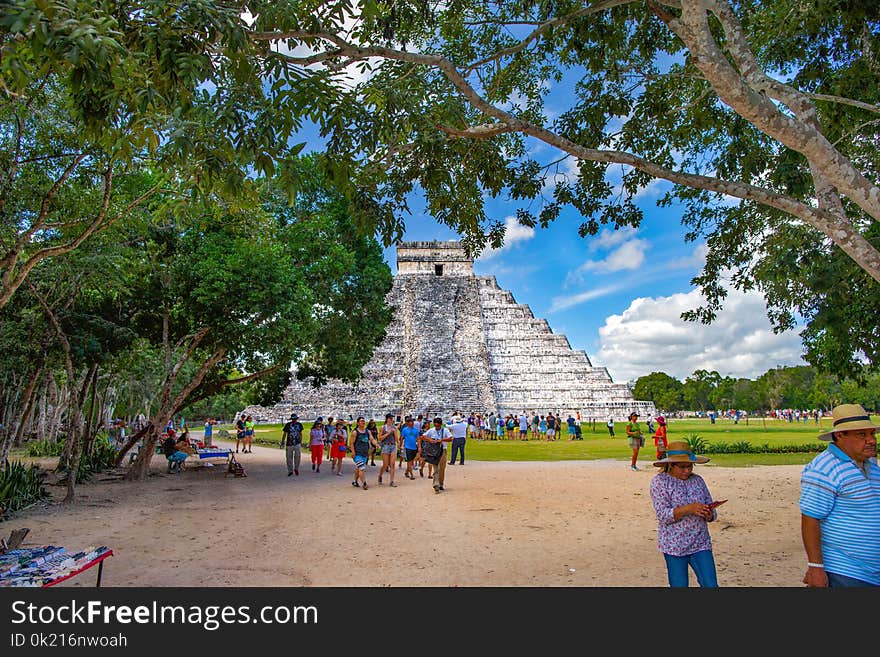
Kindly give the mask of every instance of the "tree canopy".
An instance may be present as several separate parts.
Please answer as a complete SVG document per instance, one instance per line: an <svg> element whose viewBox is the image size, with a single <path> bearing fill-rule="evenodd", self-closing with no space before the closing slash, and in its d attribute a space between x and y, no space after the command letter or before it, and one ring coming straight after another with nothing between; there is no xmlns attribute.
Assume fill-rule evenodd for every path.
<svg viewBox="0 0 880 657"><path fill-rule="evenodd" d="M705 239L710 249L703 272L695 279L707 302L686 317L711 322L730 286L763 291L775 329L782 330L804 320L807 356L815 365L849 375L876 363L880 340L863 319L880 311L880 188L877 183L880 112L880 8L867 0L830 0L823 2L741 0L451 1L400 0L392 3L306 0L189 3L16 0L4 13L1 70L6 99L21 99L51 71L70 89L70 105L85 134L157 156L192 159L197 165L188 179L199 185L221 180L228 186L240 184L249 166L268 174L296 148L296 131L305 119L317 122L331 154L327 168L360 222L371 223L388 243L401 236L410 193L423 193L431 216L460 232L471 251L503 240L504 223L484 213L485 196L509 198L522 225L548 225L568 206L582 215L581 235L595 234L603 225L638 226L645 218L634 197L654 179L673 184L661 203L682 203L690 240ZM611 167L624 169L620 186L609 180ZM560 176L564 160L573 160L574 176ZM549 146L552 155L540 160L535 144ZM840 310L852 300L859 312Z"/></svg>

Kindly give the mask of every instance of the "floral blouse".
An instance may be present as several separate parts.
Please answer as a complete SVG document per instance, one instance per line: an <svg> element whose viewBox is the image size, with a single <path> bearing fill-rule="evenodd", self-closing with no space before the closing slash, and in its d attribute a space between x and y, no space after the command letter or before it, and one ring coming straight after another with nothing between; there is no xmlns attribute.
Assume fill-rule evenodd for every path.
<svg viewBox="0 0 880 657"><path fill-rule="evenodd" d="M686 504L697 503L709 504L712 500L705 482L699 475L693 474L684 481L664 472L660 472L650 481L649 490L658 521L658 546L661 552L674 556L686 556L704 550L711 550L712 546L706 519L695 515L687 515L675 522L673 514L675 508ZM718 517L713 509L712 520Z"/></svg>

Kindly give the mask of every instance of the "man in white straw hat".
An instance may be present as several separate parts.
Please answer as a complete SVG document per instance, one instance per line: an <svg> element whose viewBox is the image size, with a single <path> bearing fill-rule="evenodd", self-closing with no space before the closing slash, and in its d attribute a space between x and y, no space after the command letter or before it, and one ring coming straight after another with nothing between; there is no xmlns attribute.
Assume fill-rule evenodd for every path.
<svg viewBox="0 0 880 657"><path fill-rule="evenodd" d="M812 587L850 587L880 586L880 469L876 463L877 445L875 432L878 427L871 422L868 413L859 404L842 404L832 409L832 430L819 435L819 439L833 442L804 468L801 479L801 495L799 504L802 516L802 538L807 556L807 570L802 582Z"/></svg>
<svg viewBox="0 0 880 657"><path fill-rule="evenodd" d="M714 502L703 479L693 471L694 465L708 462L709 458L695 455L686 441L675 441L668 444L665 458L654 462L654 466L663 469L650 481L649 492L658 522L658 547L665 558L669 587L688 587L688 567L694 570L700 587L717 587L717 575L707 523L717 518L715 508L726 500Z"/></svg>

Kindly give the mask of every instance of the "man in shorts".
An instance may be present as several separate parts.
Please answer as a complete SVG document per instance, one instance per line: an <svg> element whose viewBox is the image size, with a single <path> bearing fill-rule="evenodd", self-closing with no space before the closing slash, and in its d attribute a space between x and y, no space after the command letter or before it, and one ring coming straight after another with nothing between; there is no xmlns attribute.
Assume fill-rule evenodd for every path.
<svg viewBox="0 0 880 657"><path fill-rule="evenodd" d="M419 454L419 441L418 439L421 434L421 421L417 427L412 416L406 416L404 424L400 431L406 462L406 468L404 476L414 481L413 465Z"/></svg>
<svg viewBox="0 0 880 657"><path fill-rule="evenodd" d="M246 444L246 416L242 413L235 422L236 432L236 453L239 453L239 448L242 443Z"/></svg>

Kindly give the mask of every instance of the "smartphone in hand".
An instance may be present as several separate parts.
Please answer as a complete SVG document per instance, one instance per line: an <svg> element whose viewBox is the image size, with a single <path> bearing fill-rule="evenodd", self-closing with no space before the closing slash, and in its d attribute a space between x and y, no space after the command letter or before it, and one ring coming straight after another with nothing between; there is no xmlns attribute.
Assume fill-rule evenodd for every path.
<svg viewBox="0 0 880 657"><path fill-rule="evenodd" d="M719 506L723 504L728 500L724 499L724 500L713 501L708 505L710 509L714 509Z"/></svg>

